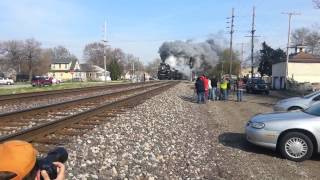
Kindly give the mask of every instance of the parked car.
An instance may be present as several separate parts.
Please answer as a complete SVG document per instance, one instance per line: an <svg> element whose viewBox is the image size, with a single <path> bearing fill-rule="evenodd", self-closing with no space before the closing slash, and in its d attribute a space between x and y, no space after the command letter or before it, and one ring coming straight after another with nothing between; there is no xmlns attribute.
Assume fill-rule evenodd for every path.
<svg viewBox="0 0 320 180"><path fill-rule="evenodd" d="M8 78L0 77L0 84L11 85L15 84L14 83L14 81L12 79Z"/></svg>
<svg viewBox="0 0 320 180"><path fill-rule="evenodd" d="M256 78L252 78L254 79L248 79L246 85L246 91L247 93L264 92L265 94L269 94L269 89L270 91L268 84L262 79Z"/></svg>
<svg viewBox="0 0 320 180"><path fill-rule="evenodd" d="M320 153L320 103L318 103L303 111L285 112L272 113L264 114L260 114L255 116L247 123L246 128L246 137L248 141L254 144L275 150L279 151L283 157L287 158L287 159L299 162L310 158L314 153Z"/></svg>
<svg viewBox="0 0 320 180"><path fill-rule="evenodd" d="M306 109L312 105L317 102L320 102L320 91L317 91L302 97L295 97L282 100L278 101L275 105L274 107L274 111L286 111L301 110Z"/></svg>
<svg viewBox="0 0 320 180"><path fill-rule="evenodd" d="M52 85L52 78L40 76L35 76L34 78L33 76L31 83L33 87L37 86L41 86Z"/></svg>

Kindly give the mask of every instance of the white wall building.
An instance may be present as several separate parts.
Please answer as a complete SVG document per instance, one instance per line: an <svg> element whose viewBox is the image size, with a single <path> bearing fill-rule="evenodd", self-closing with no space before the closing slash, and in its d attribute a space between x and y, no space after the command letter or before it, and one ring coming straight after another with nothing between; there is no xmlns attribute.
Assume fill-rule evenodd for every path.
<svg viewBox="0 0 320 180"><path fill-rule="evenodd" d="M305 51L305 47L303 46L297 46L296 51L296 53L292 54L289 57L288 70L288 78L298 82L299 83L309 82L310 83L319 83L320 81L320 57L315 56L311 54L306 53ZM285 86L286 66L286 62L281 62L272 65L272 87L275 89L283 89Z"/></svg>

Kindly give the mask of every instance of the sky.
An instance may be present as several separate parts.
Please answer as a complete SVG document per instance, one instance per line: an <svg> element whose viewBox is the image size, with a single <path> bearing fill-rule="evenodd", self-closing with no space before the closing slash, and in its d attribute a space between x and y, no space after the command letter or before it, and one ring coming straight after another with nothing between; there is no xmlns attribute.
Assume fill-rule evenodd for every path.
<svg viewBox="0 0 320 180"><path fill-rule="evenodd" d="M164 41L184 40L203 41L210 37L219 40L222 46L228 47L229 39L226 18L231 15L231 9L235 8L235 19L234 48L239 50L243 42L245 54L250 52L250 38L247 37L251 28L252 12L252 6L256 7L256 25L257 45L264 41L276 48L286 48L288 25L288 16L280 13L285 12L298 12L302 15L292 17L292 29L303 27L311 27L320 24L320 9L315 9L312 0L191 0L75 0L0 0L0 41L11 40L21 40L29 38L34 38L42 43L42 47L47 48L62 45L67 48L83 62L83 50L86 44L93 42L101 41L103 37L103 26L105 19L107 23L107 36L108 44L113 48L122 48L124 52L133 54L146 64L159 57L158 50Z"/></svg>

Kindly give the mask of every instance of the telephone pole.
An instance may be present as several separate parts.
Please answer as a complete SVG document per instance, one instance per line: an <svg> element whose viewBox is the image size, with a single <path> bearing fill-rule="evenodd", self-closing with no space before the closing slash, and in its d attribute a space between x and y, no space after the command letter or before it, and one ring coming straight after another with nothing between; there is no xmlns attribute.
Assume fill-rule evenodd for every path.
<svg viewBox="0 0 320 180"><path fill-rule="evenodd" d="M238 76L240 74L241 76L241 72L242 66L241 68L243 61L244 63L244 43L243 42L241 43L236 43L240 45L241 45L241 59L240 66L240 70Z"/></svg>
<svg viewBox="0 0 320 180"><path fill-rule="evenodd" d="M255 7L253 7L252 22L251 38L251 78L255 77L254 76L254 69L253 65L254 57L254 37L255 37L254 35L256 30L255 29Z"/></svg>
<svg viewBox="0 0 320 180"><path fill-rule="evenodd" d="M291 27L291 19L293 15L300 15L300 13L290 12L284 12L286 13L281 13L287 15L288 15L288 30L287 41L286 56L286 64L285 68L286 66L285 73L285 81L284 88L287 89L288 68L289 56L290 41Z"/></svg>
<svg viewBox="0 0 320 180"><path fill-rule="evenodd" d="M247 37L251 37L251 78L255 77L254 76L254 39L255 37L259 37L260 36L255 36L255 30L256 32L255 27L255 6L253 6L252 19L252 28L250 32L252 34L249 36L244 36Z"/></svg>
<svg viewBox="0 0 320 180"><path fill-rule="evenodd" d="M234 8L232 8L232 12L231 17L226 18L228 19L232 19L230 20L232 21L227 23L231 23L229 29L230 27L230 47L229 52L230 60L229 64L230 62L229 67L229 78L231 78L232 72L233 55L232 49L233 41L234 25Z"/></svg>
<svg viewBox="0 0 320 180"><path fill-rule="evenodd" d="M104 45L103 51L104 57L104 74L105 78L104 80L106 84L107 80L107 75L106 60L106 49L107 45L106 34L106 20L104 23L104 33L103 37L104 36L102 41Z"/></svg>

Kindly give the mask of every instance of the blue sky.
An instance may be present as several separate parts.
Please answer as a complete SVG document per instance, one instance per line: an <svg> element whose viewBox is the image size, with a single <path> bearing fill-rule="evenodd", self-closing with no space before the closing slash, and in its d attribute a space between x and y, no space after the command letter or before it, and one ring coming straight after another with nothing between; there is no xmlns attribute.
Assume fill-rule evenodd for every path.
<svg viewBox="0 0 320 180"><path fill-rule="evenodd" d="M41 42L43 47L53 47L59 45L64 45L81 60L83 47L88 43L101 40L104 20L107 19L107 38L111 46L123 49L125 52L133 54L146 63L159 56L157 52L159 47L164 41L193 39L195 41L202 41L209 37L221 38L222 36L229 37L226 31L226 17L231 15L231 8L235 7L235 48L240 48L239 43L248 43L249 39L243 36L249 35L251 21L252 5L256 6L256 34L260 36L258 42L266 41L274 47L285 48L288 22L288 17L280 13L291 11L300 12L301 16L294 16L292 20L292 27L295 28L304 26L309 27L316 24L320 24L320 10L315 9L312 0L190 0L75 0L0 0L0 7L1 11L0 18L0 40L35 38ZM249 52L249 44L245 47L245 51ZM224 45L228 46L227 41Z"/></svg>

